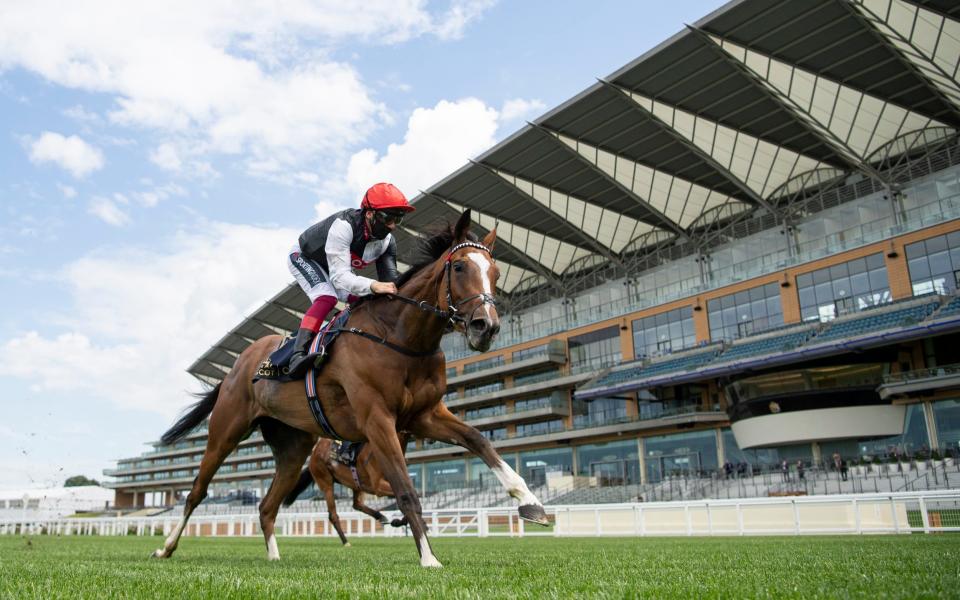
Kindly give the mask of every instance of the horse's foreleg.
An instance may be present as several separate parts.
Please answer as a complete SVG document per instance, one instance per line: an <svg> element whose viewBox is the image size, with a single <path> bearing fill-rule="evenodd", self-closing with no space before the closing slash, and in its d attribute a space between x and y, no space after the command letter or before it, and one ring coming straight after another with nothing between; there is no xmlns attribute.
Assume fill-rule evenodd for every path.
<svg viewBox="0 0 960 600"><path fill-rule="evenodd" d="M385 415L371 415L366 420L365 433L381 470L392 488L399 507L410 526L420 557L420 565L426 567L441 567L442 565L433 554L426 532L426 527L422 517L422 510L418 495L409 476L401 446L397 438L395 421L392 417Z"/></svg>
<svg viewBox="0 0 960 600"><path fill-rule="evenodd" d="M379 521L382 525L386 525L390 524L390 520L379 511L369 507L363 502L364 498L364 491L357 489L353 489L353 508Z"/></svg>
<svg viewBox="0 0 960 600"><path fill-rule="evenodd" d="M520 504L518 510L521 518L543 525L548 524L543 506L536 496L531 492L522 477L502 459L489 442L478 430L463 422L441 404L437 409L420 417L411 429L419 437L441 440L461 446L481 458L497 477L509 495L517 499Z"/></svg>
<svg viewBox="0 0 960 600"><path fill-rule="evenodd" d="M323 490L327 506L328 518L330 522L334 527L344 547L348 547L351 545L345 536L341 526L336 506L336 501L334 493L334 484L332 480L328 481L324 479L324 486L318 481L318 485Z"/></svg>

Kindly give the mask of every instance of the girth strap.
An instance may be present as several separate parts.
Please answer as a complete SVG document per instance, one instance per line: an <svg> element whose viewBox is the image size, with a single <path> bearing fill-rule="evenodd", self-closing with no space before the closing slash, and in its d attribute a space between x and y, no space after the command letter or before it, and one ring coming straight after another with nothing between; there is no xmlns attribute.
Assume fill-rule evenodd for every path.
<svg viewBox="0 0 960 600"><path fill-rule="evenodd" d="M316 381L317 373L315 368L311 367L307 373L305 379L305 389L308 405L315 419L323 431L327 436L338 440L343 439L335 431L323 412L322 406L316 393Z"/></svg>

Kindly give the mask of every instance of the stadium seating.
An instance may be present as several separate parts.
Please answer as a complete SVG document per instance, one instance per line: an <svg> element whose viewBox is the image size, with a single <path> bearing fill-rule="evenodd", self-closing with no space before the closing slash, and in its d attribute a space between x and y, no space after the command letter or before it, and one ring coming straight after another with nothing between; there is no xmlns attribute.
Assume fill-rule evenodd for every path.
<svg viewBox="0 0 960 600"><path fill-rule="evenodd" d="M809 326L801 330L786 334L766 337L753 341L739 342L725 349L716 360L717 363L728 362L761 355L767 355L792 350L807 341L813 335L815 330Z"/></svg>
<svg viewBox="0 0 960 600"><path fill-rule="evenodd" d="M698 368L712 361L717 355L716 348L707 351L703 351L687 354L674 358L670 358L648 363L636 363L636 366L611 371L589 384L583 388L609 386L628 381L646 378L665 373L687 371Z"/></svg>
<svg viewBox="0 0 960 600"><path fill-rule="evenodd" d="M939 306L939 301L935 301L902 309L879 312L871 312L866 316L834 322L828 326L817 337L817 342L855 337L873 332L916 324L931 315Z"/></svg>

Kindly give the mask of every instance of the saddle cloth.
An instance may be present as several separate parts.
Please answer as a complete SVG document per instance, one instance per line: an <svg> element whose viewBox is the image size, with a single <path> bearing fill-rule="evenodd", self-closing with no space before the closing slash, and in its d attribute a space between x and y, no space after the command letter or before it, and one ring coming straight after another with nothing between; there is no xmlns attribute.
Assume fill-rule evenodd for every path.
<svg viewBox="0 0 960 600"><path fill-rule="evenodd" d="M336 315L315 337L310 346L308 360L312 360L315 366L311 371L317 375L327 361L333 344L344 327L349 316L349 308L345 308ZM255 382L261 379L274 380L284 382L293 380L287 368L294 350L294 338L288 337L283 340L278 348L265 360L261 363L253 380Z"/></svg>

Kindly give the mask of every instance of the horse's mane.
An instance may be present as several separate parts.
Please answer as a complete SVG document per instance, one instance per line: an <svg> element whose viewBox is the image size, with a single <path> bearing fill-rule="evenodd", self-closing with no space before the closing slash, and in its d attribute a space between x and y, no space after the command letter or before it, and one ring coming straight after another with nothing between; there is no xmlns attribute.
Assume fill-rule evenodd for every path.
<svg viewBox="0 0 960 600"><path fill-rule="evenodd" d="M455 223L447 222L429 228L426 237L416 238L416 244L408 256L410 267L400 275L396 283L398 289L409 281L418 273L445 254L453 244L455 237ZM377 296L364 296L353 303L352 307L354 308ZM477 242L478 238L474 233L467 231L467 240Z"/></svg>
<svg viewBox="0 0 960 600"><path fill-rule="evenodd" d="M411 279L420 271L441 257L453 245L455 223L446 223L430 229L426 237L418 238L416 245L409 256L411 267L401 274L396 282L398 289ZM467 239L471 241L477 241L477 236L468 231Z"/></svg>

